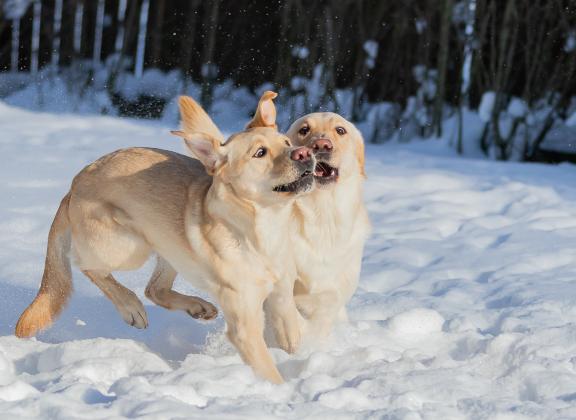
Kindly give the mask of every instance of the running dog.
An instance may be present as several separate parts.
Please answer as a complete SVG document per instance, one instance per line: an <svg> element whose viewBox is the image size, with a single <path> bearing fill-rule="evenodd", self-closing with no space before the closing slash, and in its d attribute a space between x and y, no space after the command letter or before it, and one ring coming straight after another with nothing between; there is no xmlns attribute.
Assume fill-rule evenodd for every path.
<svg viewBox="0 0 576 420"><path fill-rule="evenodd" d="M259 375L276 384L283 381L266 346L263 336L264 319L263 303L268 298L277 315L277 333L296 334L283 340L298 345L298 312L294 304L293 293L296 272L292 247L288 241L295 198L313 188L315 159L310 149L304 146L292 147L288 138L277 131L272 91L263 95L253 119L246 130L233 135L227 140L201 107L188 96L179 99L183 130L172 133L182 138L195 159L169 151L149 148L128 148L106 155L83 169L74 179L70 190L62 200L50 230L43 279L37 296L21 316L16 327L16 336L28 337L51 325L64 307L72 291L72 285L69 252L78 267L114 304L124 320L140 329L148 325L145 309L137 296L114 279L112 271L138 269L153 253L157 254L157 265L146 289L146 296L155 303L168 309L185 311L193 317L208 319L215 317L218 311L212 304L196 297L182 295L171 289L177 272L195 286L209 292L221 307L227 324L227 335L245 361Z"/></svg>
<svg viewBox="0 0 576 420"><path fill-rule="evenodd" d="M309 328L316 338L328 336L336 320L347 320L345 306L357 288L360 272L364 243L370 231L370 224L363 200L363 184L365 179L364 160L364 142L361 134L355 126L338 114L326 112L309 114L295 121L286 133L294 144L311 148L317 160L314 175L316 188L311 194L297 198L293 221L297 226L292 228L291 244L295 254L298 276L294 292L297 307L309 322Z"/></svg>

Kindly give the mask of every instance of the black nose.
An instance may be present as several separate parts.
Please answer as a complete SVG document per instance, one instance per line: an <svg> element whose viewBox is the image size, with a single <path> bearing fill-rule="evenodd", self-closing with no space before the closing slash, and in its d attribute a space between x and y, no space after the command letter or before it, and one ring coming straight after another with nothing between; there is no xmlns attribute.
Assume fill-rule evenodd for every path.
<svg viewBox="0 0 576 420"><path fill-rule="evenodd" d="M312 156L311 150L309 148L305 147L299 147L295 149L290 153L290 158L295 161L300 161L305 162L310 160Z"/></svg>
<svg viewBox="0 0 576 420"><path fill-rule="evenodd" d="M312 148L315 153L318 152L328 152L332 150L333 148L332 142L328 139L322 138L320 138L313 142Z"/></svg>

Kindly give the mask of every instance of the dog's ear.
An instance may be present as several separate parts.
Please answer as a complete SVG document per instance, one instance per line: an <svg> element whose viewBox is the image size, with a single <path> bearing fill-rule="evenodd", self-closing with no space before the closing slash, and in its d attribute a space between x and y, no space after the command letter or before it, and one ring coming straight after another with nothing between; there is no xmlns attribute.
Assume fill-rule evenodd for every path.
<svg viewBox="0 0 576 420"><path fill-rule="evenodd" d="M227 160L219 140L206 133L196 132L198 133L188 133L184 131L171 131L172 134L183 138L187 147L192 154L192 156L199 160L204 166L208 174L213 175L217 174Z"/></svg>
<svg viewBox="0 0 576 420"><path fill-rule="evenodd" d="M365 165L365 152L364 143L362 142L356 146L356 151L358 162L358 164L360 168L361 175L365 178L366 178Z"/></svg>
<svg viewBox="0 0 576 420"><path fill-rule="evenodd" d="M360 174L366 179L365 164L365 145L362 134L356 128L354 129L356 140L355 152L360 172Z"/></svg>
<svg viewBox="0 0 576 420"><path fill-rule="evenodd" d="M181 118L181 124L184 132L189 133L205 133L216 139L219 143L223 143L225 139L223 135L202 107L193 99L187 96L180 96L179 101L179 107Z"/></svg>
<svg viewBox="0 0 576 420"><path fill-rule="evenodd" d="M247 129L251 128L260 127L268 127L277 129L276 120L276 109L274 104L273 99L277 97L277 92L267 91L262 94L262 95L259 101L257 109L253 118L246 127Z"/></svg>

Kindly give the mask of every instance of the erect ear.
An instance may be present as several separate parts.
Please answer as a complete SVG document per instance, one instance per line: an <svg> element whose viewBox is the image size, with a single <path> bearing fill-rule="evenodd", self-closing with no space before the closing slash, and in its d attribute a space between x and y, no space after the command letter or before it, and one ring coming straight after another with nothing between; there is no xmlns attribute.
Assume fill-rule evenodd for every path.
<svg viewBox="0 0 576 420"><path fill-rule="evenodd" d="M213 175L217 174L226 161L226 156L222 152L222 147L219 141L210 135L205 133L187 133L183 131L171 131L171 133L184 139L186 146L192 154L192 156L199 160L204 166L208 174Z"/></svg>
<svg viewBox="0 0 576 420"><path fill-rule="evenodd" d="M181 118L181 124L185 133L205 133L214 138L220 143L223 143L225 139L223 135L202 107L193 99L187 96L180 96L179 101L179 107Z"/></svg>
<svg viewBox="0 0 576 420"><path fill-rule="evenodd" d="M253 118L246 127L247 129L257 127L269 127L277 129L276 120L276 109L274 104L273 99L277 97L277 92L269 91L264 92L259 101L257 109Z"/></svg>

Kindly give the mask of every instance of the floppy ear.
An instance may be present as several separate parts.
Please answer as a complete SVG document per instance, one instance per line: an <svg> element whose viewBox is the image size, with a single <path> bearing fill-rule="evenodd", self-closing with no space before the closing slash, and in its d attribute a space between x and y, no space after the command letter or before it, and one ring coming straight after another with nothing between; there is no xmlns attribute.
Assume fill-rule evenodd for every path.
<svg viewBox="0 0 576 420"><path fill-rule="evenodd" d="M220 143L223 143L225 139L223 135L202 107L193 99L187 96L180 96L179 101L179 107L181 118L181 124L185 133L205 133L214 138Z"/></svg>
<svg viewBox="0 0 576 420"><path fill-rule="evenodd" d="M257 109L253 118L246 127L247 129L257 127L268 127L277 129L276 120L276 109L274 104L273 99L277 97L277 93L270 91L266 91L261 97L259 101Z"/></svg>
<svg viewBox="0 0 576 420"><path fill-rule="evenodd" d="M209 175L216 175L226 161L226 157L222 152L222 147L219 141L210 135L205 133L187 133L183 131L171 131L172 134L183 138L187 147L194 157L200 161L204 166Z"/></svg>
<svg viewBox="0 0 576 420"><path fill-rule="evenodd" d="M355 148L355 152L358 163L360 170L361 175L365 178L366 178L365 167L365 147L363 137L361 133L356 129L357 137L357 143Z"/></svg>

